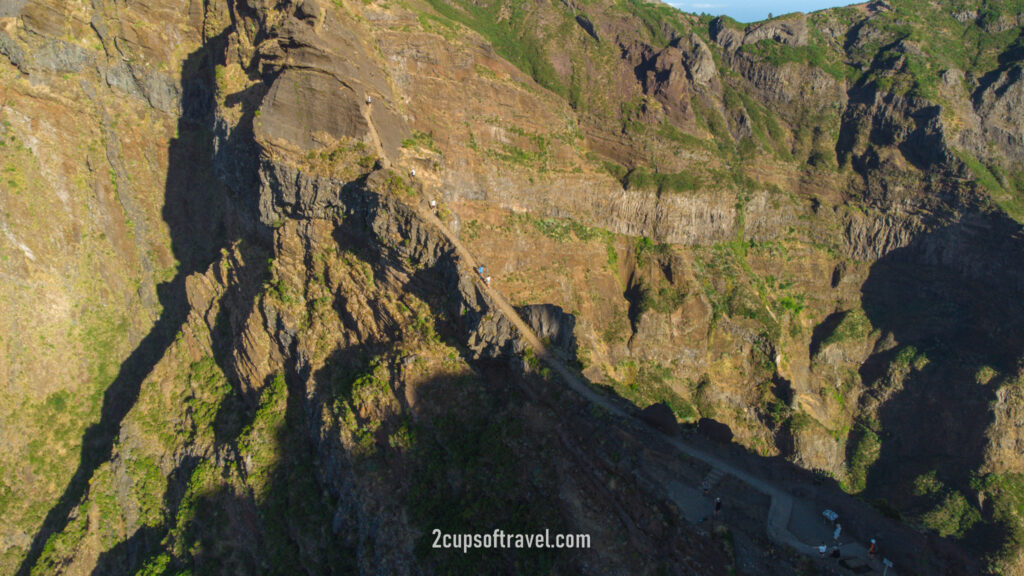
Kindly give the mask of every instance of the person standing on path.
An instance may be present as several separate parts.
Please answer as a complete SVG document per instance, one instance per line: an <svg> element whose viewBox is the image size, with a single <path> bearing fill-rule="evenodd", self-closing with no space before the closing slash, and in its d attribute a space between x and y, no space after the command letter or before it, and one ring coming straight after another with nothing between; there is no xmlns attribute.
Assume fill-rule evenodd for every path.
<svg viewBox="0 0 1024 576"><path fill-rule="evenodd" d="M825 558L827 549L826 544L823 543L818 546L819 558L824 559Z"/></svg>
<svg viewBox="0 0 1024 576"><path fill-rule="evenodd" d="M838 545L839 544L839 540L842 528L842 525L837 523L833 534L834 544Z"/></svg>
<svg viewBox="0 0 1024 576"><path fill-rule="evenodd" d="M710 490L711 488L709 480L705 479L702 483L702 487L703 495L707 498L710 494Z"/></svg>
<svg viewBox="0 0 1024 576"><path fill-rule="evenodd" d="M870 546L868 552L869 559L874 560L877 554L877 543L875 538L870 538Z"/></svg>
<svg viewBox="0 0 1024 576"><path fill-rule="evenodd" d="M719 515L722 507L722 502L720 497L716 497L715 499L714 506L714 516L716 519Z"/></svg>

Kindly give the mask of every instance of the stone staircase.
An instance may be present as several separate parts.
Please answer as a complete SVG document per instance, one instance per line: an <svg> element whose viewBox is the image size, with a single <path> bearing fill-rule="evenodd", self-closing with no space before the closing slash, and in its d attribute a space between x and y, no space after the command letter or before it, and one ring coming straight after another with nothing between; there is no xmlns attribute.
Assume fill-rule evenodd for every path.
<svg viewBox="0 0 1024 576"><path fill-rule="evenodd" d="M712 467L701 483L701 487L707 485L709 489L713 489L723 477L727 476L728 473L716 467Z"/></svg>

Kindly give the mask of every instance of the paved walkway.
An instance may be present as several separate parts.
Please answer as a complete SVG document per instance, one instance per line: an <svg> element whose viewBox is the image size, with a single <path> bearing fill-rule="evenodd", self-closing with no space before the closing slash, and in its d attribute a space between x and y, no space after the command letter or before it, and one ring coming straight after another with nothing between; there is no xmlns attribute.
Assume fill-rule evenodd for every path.
<svg viewBox="0 0 1024 576"><path fill-rule="evenodd" d="M794 497L768 481L755 476L717 456L685 443L678 437L662 435L663 440L685 455L700 460L720 472L734 477L771 498L766 528L768 536L776 542L790 547L805 555L818 555L817 547L821 542L806 543L789 531L794 509ZM585 383L557 356L546 348L542 342L501 293L492 286L488 286L477 274L473 274L474 280L501 313L514 325L536 356L560 376L567 385L585 399L622 418L629 419L634 416L612 398L597 391ZM435 225L454 247L457 255L472 271L479 266L468 250L449 228L429 209L415 204L414 209L427 221ZM706 500L695 488L690 495L684 485L669 485L670 495L679 496L684 503L681 508L688 521L700 516L700 505L692 502L692 493L701 501ZM841 537L843 558L858 558L868 562L880 573L882 566L876 561L868 561L866 548L862 544ZM800 525L821 521L820 511L815 512L814 506L809 503L799 507L800 517L795 521ZM896 575L891 568L887 574ZM830 534L827 543L831 544Z"/></svg>

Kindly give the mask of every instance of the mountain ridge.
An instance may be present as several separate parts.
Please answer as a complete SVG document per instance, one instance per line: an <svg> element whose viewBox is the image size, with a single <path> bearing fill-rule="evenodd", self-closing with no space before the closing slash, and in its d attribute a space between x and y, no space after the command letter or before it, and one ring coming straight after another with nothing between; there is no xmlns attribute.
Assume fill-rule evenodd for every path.
<svg viewBox="0 0 1024 576"><path fill-rule="evenodd" d="M731 536L704 533L667 504L658 478L677 473L695 486L705 472L646 445L646 433L583 408L524 346L412 207L430 201L515 307L545 305L573 337L564 352L583 377L639 407L664 402L681 423L716 420L749 452L827 474L832 483L928 534L929 573L953 573L978 560L1005 574L1021 570L1020 353L1022 124L1014 120L1020 97L1020 3L962 2L947 7L909 0L782 16L746 26L642 2L228 2L125 5L97 0L89 4L31 1L0 25L5 163L2 272L13 288L0 299L1 368L10 382L0 399L8 445L0 496L2 571L11 573L262 572L300 564L307 571L431 573L479 568L486 557L430 556L422 536L431 520L453 529L487 528L486 502L511 528L584 527L606 542L621 529L629 536L599 554L604 572L638 571L643 556L666 555L663 570L791 572L813 560L773 554L763 531L768 504L726 482L730 500L749 501L749 514L731 520ZM596 564L579 554L502 555L503 569L572 571ZM917 541L908 528L891 525L894 541Z"/></svg>

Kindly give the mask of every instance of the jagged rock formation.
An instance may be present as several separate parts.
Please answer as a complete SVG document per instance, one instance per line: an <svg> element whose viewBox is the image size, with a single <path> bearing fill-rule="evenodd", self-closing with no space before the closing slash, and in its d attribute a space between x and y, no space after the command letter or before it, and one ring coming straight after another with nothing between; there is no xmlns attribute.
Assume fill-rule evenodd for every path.
<svg viewBox="0 0 1024 576"><path fill-rule="evenodd" d="M31 0L8 5L0 16L0 127L2 153L0 352L0 440L0 572L85 574L270 571L428 573L482 569L487 556L429 552L430 528L586 531L604 546L585 552L499 553L501 570L622 573L794 572L802 560L772 554L763 533L767 507L753 494L735 525L735 550L685 521L669 478L700 479L709 472L672 456L646 430L596 412L547 373L427 212L430 200L536 332L586 376L644 410L654 424L710 422L750 451L823 472L891 514L950 539L924 570L962 569L960 549L1006 574L1021 570L1021 452L1022 248L1021 17L990 1L957 9L910 0L791 15L747 26L640 2L534 3L526 13L502 2L219 1L206 3Z"/></svg>

